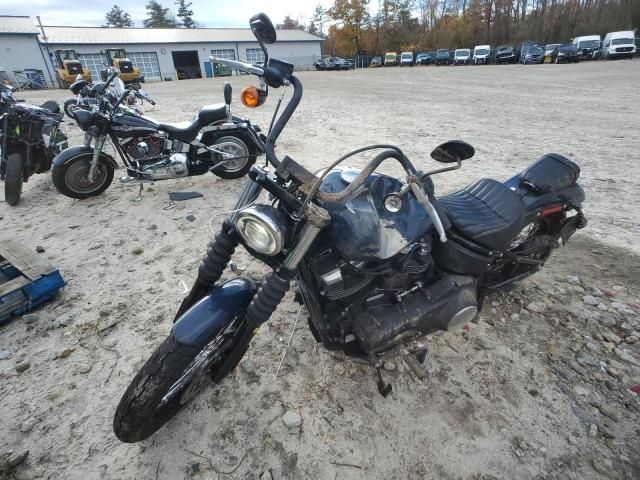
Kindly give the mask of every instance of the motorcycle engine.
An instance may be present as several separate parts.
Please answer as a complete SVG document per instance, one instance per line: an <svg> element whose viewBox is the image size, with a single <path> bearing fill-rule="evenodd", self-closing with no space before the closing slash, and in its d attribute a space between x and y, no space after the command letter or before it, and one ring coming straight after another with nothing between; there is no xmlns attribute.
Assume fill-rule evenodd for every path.
<svg viewBox="0 0 640 480"><path fill-rule="evenodd" d="M331 347L344 348L345 344L366 354L382 352L399 343L436 331L462 327L477 315L476 281L470 276L439 274L435 272L431 252L431 236L409 246L391 262L382 262L378 265L346 261L330 249L326 249L307 262L307 267L311 277L303 274L301 291L305 299L316 331L323 331L330 339Z"/></svg>
<svg viewBox="0 0 640 480"><path fill-rule="evenodd" d="M124 150L132 159L140 161L157 158L161 156L165 150L166 139L160 136L152 135L147 137L129 138L122 142L121 145Z"/></svg>
<svg viewBox="0 0 640 480"><path fill-rule="evenodd" d="M154 135L145 137L131 138L121 142L121 146L136 164L136 169L129 169L130 177L154 181L174 178L185 177L189 175L189 163L187 154L182 152L182 142L167 142L164 136Z"/></svg>

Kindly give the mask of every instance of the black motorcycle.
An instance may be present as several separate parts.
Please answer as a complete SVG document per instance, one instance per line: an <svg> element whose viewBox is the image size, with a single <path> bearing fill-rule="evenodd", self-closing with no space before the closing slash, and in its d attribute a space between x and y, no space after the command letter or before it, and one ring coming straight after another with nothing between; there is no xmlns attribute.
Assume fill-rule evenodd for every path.
<svg viewBox="0 0 640 480"><path fill-rule="evenodd" d="M33 174L47 172L50 168L54 157L61 151L67 148L67 136L59 129L62 118L59 104L54 101L48 101L40 106L30 105L16 101L13 97L13 87L0 83L0 179L5 181L5 201L12 206L18 205L21 197L23 185Z"/></svg>
<svg viewBox="0 0 640 480"><path fill-rule="evenodd" d="M127 176L120 178L122 182L153 181L200 175L211 172L222 178L233 179L244 176L255 162L257 156L264 153L264 137L257 126L251 124L249 120L233 116L230 109L232 86L226 83L224 93L225 103L202 107L193 121L178 123L160 123L126 106L127 98L135 94L135 90L127 89L117 98L109 87L116 77L118 72L113 72L104 84L97 85L97 104L90 111L78 109L73 112L74 118L78 125L85 133L85 144L69 148L55 158L52 172L53 182L59 192L71 198L81 199L98 195L108 188L112 181L118 165L114 158L104 151L106 140L111 139L113 145L125 165Z"/></svg>
<svg viewBox="0 0 640 480"><path fill-rule="evenodd" d="M89 111L93 108L98 105L98 100L103 88L101 83L94 84L83 79L81 74L74 83L69 86L69 89L75 97L64 102L63 109L66 115L71 119L75 119L75 110L81 109ZM126 98L126 105L134 109L137 113L142 114L137 105L143 105L145 101L155 106L155 101L143 90L139 82L134 82L126 85L122 81L122 89L127 89L131 90L131 94ZM120 80L116 76L114 82Z"/></svg>
<svg viewBox="0 0 640 480"><path fill-rule="evenodd" d="M474 147L462 141L449 141L436 148L430 156L447 166L422 174L396 146L378 145L361 148L338 159L317 176L289 157L277 158L274 149L275 142L302 99L302 85L289 63L269 57L264 44L274 43L277 33L264 13L252 17L250 26L266 54L264 68L223 59L216 60L260 77L271 89L292 85L293 95L266 140L266 157L275 170L255 165L231 215L224 222L199 267L197 280L177 313L171 334L156 350L130 384L118 406L114 420L114 433L124 442L138 442L155 432L189 401L206 381L219 382L239 363L258 327L269 319L295 279L297 300L309 311L309 326L316 340L331 350L343 350L346 355L368 360L376 369L379 392L386 396L392 387L383 380L380 366L384 356L398 348L411 348L414 339L435 331L460 328L477 317L487 295L510 286L539 270L559 244L564 244L575 231L587 224L580 207L585 193L576 182L579 172L577 165L558 154L545 155L520 174L504 183L484 178L455 193L436 198L432 176L460 168L461 162L474 156ZM239 244L272 268L259 286L253 278L240 277L220 282L221 276ZM373 150L382 150L362 171L339 167L342 162L356 154ZM406 173L405 181L375 172L382 162L390 159L398 162ZM267 204L256 203L263 189L269 193ZM424 351L413 351L417 367L424 358Z"/></svg>

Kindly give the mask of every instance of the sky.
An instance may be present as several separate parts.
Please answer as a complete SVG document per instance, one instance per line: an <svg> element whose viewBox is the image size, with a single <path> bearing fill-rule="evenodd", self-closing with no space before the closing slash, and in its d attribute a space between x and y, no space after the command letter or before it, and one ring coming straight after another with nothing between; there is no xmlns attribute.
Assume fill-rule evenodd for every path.
<svg viewBox="0 0 640 480"><path fill-rule="evenodd" d="M105 23L105 14L115 3L131 15L136 26L142 26L142 20L146 17L145 0L28 0L20 2L15 0L0 0L0 15L26 15L34 18L39 15L44 25L101 26ZM256 13L263 11L277 24L287 15L306 23L312 15L316 5L321 4L326 8L334 3L330 0L288 0L284 1L264 0L191 0L195 19L200 27L247 27L249 18ZM162 5L176 12L177 8L173 0L158 0Z"/></svg>

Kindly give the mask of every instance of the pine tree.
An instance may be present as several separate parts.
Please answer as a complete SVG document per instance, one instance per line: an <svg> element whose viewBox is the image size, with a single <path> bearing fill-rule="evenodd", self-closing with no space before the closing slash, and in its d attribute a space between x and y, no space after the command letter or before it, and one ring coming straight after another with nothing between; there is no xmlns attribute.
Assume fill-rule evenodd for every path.
<svg viewBox="0 0 640 480"><path fill-rule="evenodd" d="M179 0L175 2L178 6L177 17L181 19L181 25L185 28L195 28L197 25L193 18L194 11L190 9L192 2L187 3L186 0Z"/></svg>
<svg viewBox="0 0 640 480"><path fill-rule="evenodd" d="M161 4L154 0L150 0L145 7L149 17L143 21L144 27L147 28L176 28L176 22L170 14L168 8L164 8Z"/></svg>
<svg viewBox="0 0 640 480"><path fill-rule="evenodd" d="M114 5L110 11L106 13L105 18L107 27L130 28L134 26L134 23L130 14L124 11L118 6Z"/></svg>

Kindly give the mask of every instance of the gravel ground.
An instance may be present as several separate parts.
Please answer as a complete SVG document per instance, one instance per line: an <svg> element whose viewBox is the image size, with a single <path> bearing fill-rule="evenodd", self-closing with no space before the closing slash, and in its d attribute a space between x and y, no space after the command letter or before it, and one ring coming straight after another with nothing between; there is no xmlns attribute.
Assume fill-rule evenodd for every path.
<svg viewBox="0 0 640 480"><path fill-rule="evenodd" d="M185 284L190 284L212 232L244 183L205 176L147 185L138 203L136 186L113 185L103 196L77 202L57 194L48 175L35 176L26 184L22 203L13 209L0 202L0 241L13 237L29 247L44 246L45 256L58 266L69 284L57 299L32 314L15 320L0 329L0 478L33 479L294 479L530 479L640 478L639 399L630 389L640 384L640 268L638 179L634 172L640 143L639 60L568 65L395 68L346 72L302 72L305 95L278 148L315 170L355 147L384 142L398 144L422 169L433 165L428 152L442 141L458 137L476 145L477 153L460 171L436 177L437 192L446 193L484 175L503 180L521 171L541 154L554 151L568 156L581 165L589 225L554 255L545 269L510 292L488 299L479 323L460 331L427 337L429 377L416 382L398 358L389 358L387 376L395 388L386 400L377 393L372 369L314 344L302 313L278 377L274 376L299 310L289 296L259 333L240 368L220 385L209 388L155 436L137 445L121 445L110 430L113 412L130 379L169 330ZM201 105L222 99L222 79L144 85L159 104L144 111L164 122L188 119ZM234 109L267 127L276 92L260 110L246 111L236 100ZM234 257L241 274L261 274L265 268L242 251ZM204 196L168 209L168 191L199 190ZM65 91L16 94L30 102L69 98ZM80 141L79 129L66 122L72 144ZM236 96L250 77L233 78Z"/></svg>

